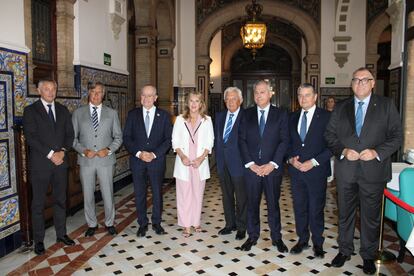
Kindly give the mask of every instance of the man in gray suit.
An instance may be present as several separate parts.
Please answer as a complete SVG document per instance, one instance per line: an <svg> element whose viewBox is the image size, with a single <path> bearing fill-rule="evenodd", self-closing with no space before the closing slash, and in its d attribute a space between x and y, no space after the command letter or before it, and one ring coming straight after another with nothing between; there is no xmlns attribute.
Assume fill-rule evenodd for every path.
<svg viewBox="0 0 414 276"><path fill-rule="evenodd" d="M89 227L85 233L86 237L93 236L98 226L95 210L95 200L94 195L96 184L96 175L98 178L101 192L104 203L105 215L105 225L110 235L116 235L117 232L114 226L115 210L113 196L113 173L116 160L115 151L122 145L122 133L118 116L116 111L102 104L104 96L104 85L99 82L89 84L89 104L81 107L74 111L72 118L74 128L75 136L73 148L78 152L78 163L80 166L80 179L83 187L85 215L86 221Z"/></svg>

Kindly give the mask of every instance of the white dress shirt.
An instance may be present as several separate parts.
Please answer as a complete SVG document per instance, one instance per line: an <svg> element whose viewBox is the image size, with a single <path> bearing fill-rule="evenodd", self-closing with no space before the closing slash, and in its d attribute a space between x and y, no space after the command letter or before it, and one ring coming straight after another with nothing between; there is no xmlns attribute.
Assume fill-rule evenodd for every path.
<svg viewBox="0 0 414 276"><path fill-rule="evenodd" d="M234 115L232 119L232 124L231 129L232 129L234 125L240 110L240 106L236 111L232 113L233 112L227 111L227 113L226 118L223 131L223 137L224 139L225 132L227 125L228 119L229 121L230 114L233 114Z"/></svg>

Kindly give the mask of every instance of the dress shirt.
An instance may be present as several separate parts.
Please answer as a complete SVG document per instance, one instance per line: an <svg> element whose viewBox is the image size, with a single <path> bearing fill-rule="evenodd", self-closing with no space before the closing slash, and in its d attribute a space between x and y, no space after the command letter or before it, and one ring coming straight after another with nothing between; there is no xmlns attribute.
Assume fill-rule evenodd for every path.
<svg viewBox="0 0 414 276"><path fill-rule="evenodd" d="M356 97L354 97L354 105L355 117L358 107L358 102L364 102L364 104L362 106L362 124L362 126L365 118L365 117L368 106L370 101L371 95L371 93L369 96L362 100L360 100Z"/></svg>
<svg viewBox="0 0 414 276"><path fill-rule="evenodd" d="M100 122L102 107L102 103L97 106L96 106L91 103L89 103L90 114L92 117L93 111L93 107L96 107L96 109L98 117L98 123Z"/></svg>
<svg viewBox="0 0 414 276"><path fill-rule="evenodd" d="M309 131L309 127L311 123L316 109L316 105L313 105L312 107L307 110L302 109L301 112L301 114L299 118L297 130L299 134L300 132L300 131L302 120L303 115L304 117L304 112L307 111L308 111L307 115L306 115L307 120L306 133ZM319 163L315 160L317 159L312 158L310 161L311 161L314 167L319 166Z"/></svg>
<svg viewBox="0 0 414 276"><path fill-rule="evenodd" d="M142 107L143 122L144 121L145 123L145 118L147 114L147 111L149 111L149 116L150 120L149 127L149 133L151 133L151 131L155 115L156 108L157 107L153 106L148 110L144 107ZM141 151L138 151L136 155L137 158L139 158ZM156 155L153 153L154 158L156 158Z"/></svg>
<svg viewBox="0 0 414 276"><path fill-rule="evenodd" d="M233 114L234 115L232 119L232 124L231 129L232 129L234 125L240 110L240 106L236 111L232 113L233 112L227 111L227 113L226 118L223 131L223 137L224 139L225 132L227 125L227 123L229 119L230 114Z"/></svg>
<svg viewBox="0 0 414 276"><path fill-rule="evenodd" d="M56 122L56 116L55 105L54 101L51 103L46 102L46 101L41 98L40 99L46 111L47 114L49 111L49 107L47 106L51 104L51 108ZM47 156L48 159L51 159L52 156L54 152L55 151L51 150L50 151Z"/></svg>

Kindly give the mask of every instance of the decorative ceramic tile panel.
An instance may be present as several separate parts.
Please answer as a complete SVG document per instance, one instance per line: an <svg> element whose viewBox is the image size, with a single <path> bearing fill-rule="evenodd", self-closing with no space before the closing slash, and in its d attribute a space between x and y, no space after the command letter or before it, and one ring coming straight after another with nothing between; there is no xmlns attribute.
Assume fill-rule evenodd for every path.
<svg viewBox="0 0 414 276"><path fill-rule="evenodd" d="M7 131L7 107L6 88L6 83L4 82L0 82L0 131Z"/></svg>
<svg viewBox="0 0 414 276"><path fill-rule="evenodd" d="M0 239L1 239L19 230L20 228L19 220L20 220L19 216L18 199L17 195L12 196L0 201Z"/></svg>

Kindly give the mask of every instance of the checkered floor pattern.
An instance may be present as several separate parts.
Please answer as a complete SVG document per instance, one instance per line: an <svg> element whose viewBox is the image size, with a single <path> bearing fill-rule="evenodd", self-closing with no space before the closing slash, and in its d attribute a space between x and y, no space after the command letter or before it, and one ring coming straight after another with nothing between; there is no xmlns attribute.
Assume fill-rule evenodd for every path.
<svg viewBox="0 0 414 276"><path fill-rule="evenodd" d="M325 211L325 241L324 248L326 254L324 259L315 259L311 248L298 255L280 254L271 243L267 222L265 200L262 201L261 215L262 219L262 234L257 244L248 252L239 251L242 241L235 240L235 234L221 236L216 233L225 225L221 199L221 192L217 176L213 174L211 179L206 183L202 221L202 231L185 239L181 234L181 229L177 226L175 192L175 186L171 184L164 187L164 201L163 226L168 233L161 236L155 234L150 227L146 237L138 238L136 235L137 227L133 192L126 194L116 203L116 226L119 234L114 237L108 235L102 226L104 214L98 215L101 225L94 237L85 238L84 233L88 226L84 225L69 234L76 242L76 246L66 247L60 244L55 244L49 247L45 255L33 257L10 272L9 275L55 275L116 275L120 274L129 275L277 275L281 274L292 275L362 275L362 259L356 254L341 268L332 268L329 263L337 253L337 210L334 185L328 185L327 204ZM284 177L280 202L282 218L282 236L289 249L297 242L290 190L289 178ZM408 252L403 264L395 263L379 266L379 272L383 275L403 275L414 274L414 259ZM394 231L386 224L384 246L392 252L398 255L399 243ZM355 248L357 253L359 249L359 233L356 229ZM82 210L75 216L83 216Z"/></svg>

